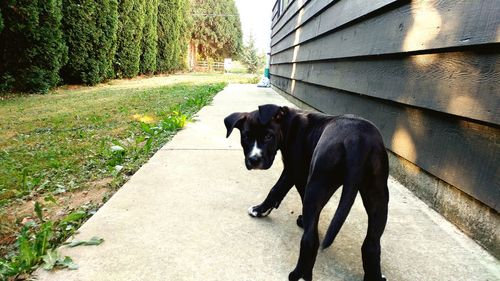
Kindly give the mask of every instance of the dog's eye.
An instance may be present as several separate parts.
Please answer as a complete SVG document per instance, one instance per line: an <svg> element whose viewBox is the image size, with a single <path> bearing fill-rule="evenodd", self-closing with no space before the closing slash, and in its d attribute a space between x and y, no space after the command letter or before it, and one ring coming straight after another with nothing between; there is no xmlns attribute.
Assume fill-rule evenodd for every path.
<svg viewBox="0 0 500 281"><path fill-rule="evenodd" d="M268 133L268 134L265 135L264 140L266 141L270 141L271 139L272 141L273 135Z"/></svg>

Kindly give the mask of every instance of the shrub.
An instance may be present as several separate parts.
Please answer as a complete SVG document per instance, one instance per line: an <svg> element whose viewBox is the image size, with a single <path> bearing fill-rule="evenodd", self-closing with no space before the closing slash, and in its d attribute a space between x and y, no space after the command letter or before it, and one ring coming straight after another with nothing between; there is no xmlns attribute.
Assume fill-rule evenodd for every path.
<svg viewBox="0 0 500 281"><path fill-rule="evenodd" d="M158 12L158 44L157 67L157 72L170 72L181 69L185 67L185 61L187 54L187 48L189 37L190 18L189 15L189 0L169 0L167 1L159 1Z"/></svg>
<svg viewBox="0 0 500 281"><path fill-rule="evenodd" d="M156 57L158 52L157 45L158 38L157 31L158 2L158 0L146 0L145 7L145 19L143 31L142 42L142 51L140 63L140 73L145 74L154 73L156 69L156 63L157 65Z"/></svg>
<svg viewBox="0 0 500 281"><path fill-rule="evenodd" d="M118 18L118 0L63 0L63 27L66 43L69 48L69 60L62 70L61 75L66 82L77 83L82 83L90 85L96 84L104 80L113 76L113 70L112 65L116 47L116 37Z"/></svg>
<svg viewBox="0 0 500 281"><path fill-rule="evenodd" d="M145 0L123 0L119 2L118 9L119 16L117 36L118 36L117 47L114 63L114 69L117 77L126 77L128 78L136 76L139 72L141 53L142 32L144 24L144 8Z"/></svg>
<svg viewBox="0 0 500 281"><path fill-rule="evenodd" d="M1 2L1 7L5 28L0 36L0 48L2 55L0 70L2 88L13 87L17 90L29 92L46 93L49 89L57 85L59 81L59 72L67 59L67 48L64 42L61 28L62 8L62 0L5 0Z"/></svg>

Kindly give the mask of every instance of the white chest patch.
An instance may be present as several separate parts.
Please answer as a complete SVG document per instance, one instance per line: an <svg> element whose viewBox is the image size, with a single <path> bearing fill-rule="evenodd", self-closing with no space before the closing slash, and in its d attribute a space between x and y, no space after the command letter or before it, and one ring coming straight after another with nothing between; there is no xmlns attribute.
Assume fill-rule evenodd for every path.
<svg viewBox="0 0 500 281"><path fill-rule="evenodd" d="M249 157L261 157L262 155L262 151L257 145L257 141L255 141L254 145L250 153Z"/></svg>

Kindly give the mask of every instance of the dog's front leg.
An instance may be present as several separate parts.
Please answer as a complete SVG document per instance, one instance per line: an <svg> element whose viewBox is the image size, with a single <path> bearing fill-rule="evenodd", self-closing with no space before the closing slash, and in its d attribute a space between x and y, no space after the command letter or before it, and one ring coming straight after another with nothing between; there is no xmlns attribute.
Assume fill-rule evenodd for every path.
<svg viewBox="0 0 500 281"><path fill-rule="evenodd" d="M287 170L284 170L278 180L262 203L258 205L250 207L248 210L249 215L253 217L264 217L270 214L273 208L278 208L281 202L293 185L293 182Z"/></svg>

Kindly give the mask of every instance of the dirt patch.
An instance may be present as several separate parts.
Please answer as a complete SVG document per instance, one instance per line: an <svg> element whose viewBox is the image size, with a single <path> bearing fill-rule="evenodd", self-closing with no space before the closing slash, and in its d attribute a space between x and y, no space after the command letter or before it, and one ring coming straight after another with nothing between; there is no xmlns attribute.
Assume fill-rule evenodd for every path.
<svg viewBox="0 0 500 281"><path fill-rule="evenodd" d="M62 89L67 90L77 90L82 88L84 86L80 85L65 85L67 86L63 86Z"/></svg>
<svg viewBox="0 0 500 281"><path fill-rule="evenodd" d="M103 199L107 194L111 190L107 187L112 180L107 178L93 183L97 183L87 190L82 190L70 193L68 195L59 197L56 199L58 203L55 207L60 206L57 208L49 208L46 212L48 217L52 220L59 220L69 212L76 209L81 206L90 203L102 203Z"/></svg>
<svg viewBox="0 0 500 281"><path fill-rule="evenodd" d="M39 197L26 201L15 203L5 208L0 214L0 257L8 253L9 246L15 242L17 232L23 221L27 221L34 216L34 206L37 201L43 203L44 216L48 219L54 221L58 221L71 212L86 204L92 203L97 204L102 203L104 198L108 196L112 191L109 187L113 179L110 177L88 183L88 188L60 194L54 196L56 203L48 202L44 202L43 198Z"/></svg>
<svg viewBox="0 0 500 281"><path fill-rule="evenodd" d="M139 89L144 89L160 87L170 85L177 83L194 83L209 82L211 83L228 81L229 82L233 81L241 84L240 80L245 81L256 75L248 74L236 74L238 75L226 74L217 75L209 74L205 74L195 75L187 73L179 73L174 75L139 76L132 78L116 79L93 86L82 86L78 87L73 85L60 87L56 92L70 94L73 89L79 92L92 92L106 89L113 90Z"/></svg>
<svg viewBox="0 0 500 281"><path fill-rule="evenodd" d="M1 137L0 138L0 148L2 148L7 146L7 142L11 139L17 136L18 134L17 132L13 131L5 131L7 132L3 132Z"/></svg>

